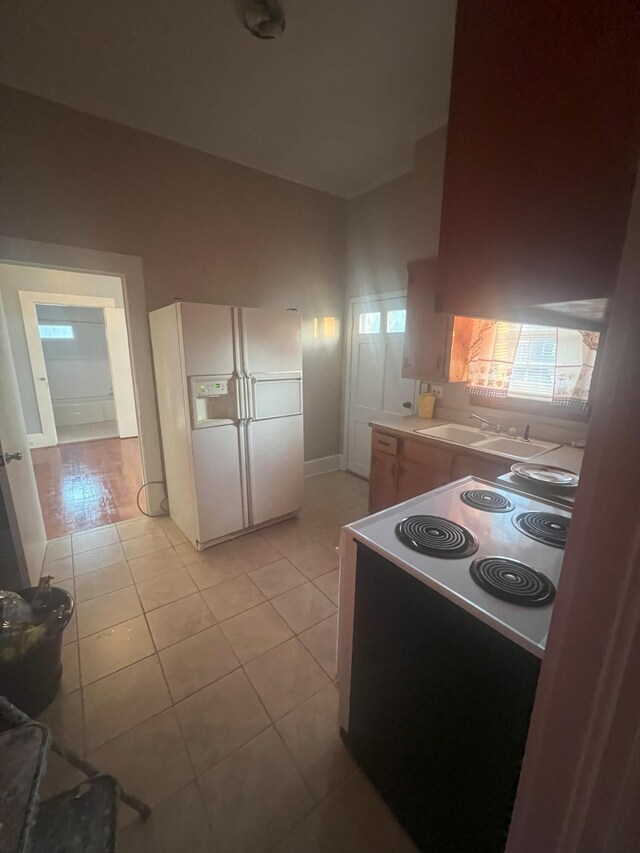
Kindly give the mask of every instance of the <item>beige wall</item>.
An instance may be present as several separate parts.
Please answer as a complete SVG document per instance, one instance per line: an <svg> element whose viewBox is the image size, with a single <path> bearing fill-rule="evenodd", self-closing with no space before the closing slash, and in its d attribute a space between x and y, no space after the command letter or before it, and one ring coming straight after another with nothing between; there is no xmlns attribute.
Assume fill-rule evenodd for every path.
<svg viewBox="0 0 640 853"><path fill-rule="evenodd" d="M150 311L179 297L186 300L276 308L297 307L303 315L305 391L305 458L312 459L340 452L340 422L342 350L339 339L317 342L311 333L313 317L343 316L348 202L203 153L0 86L2 193L0 208L0 235L140 256L143 260L147 306Z"/></svg>
<svg viewBox="0 0 640 853"><path fill-rule="evenodd" d="M414 163L412 177L410 201L410 258L432 257L438 254L439 244L441 209L447 136L446 125L417 141L414 148Z"/></svg>
<svg viewBox="0 0 640 853"><path fill-rule="evenodd" d="M406 288L406 266L410 252L410 204L412 176L408 173L349 201L347 259L347 297L355 297L373 293L387 292Z"/></svg>
<svg viewBox="0 0 640 853"><path fill-rule="evenodd" d="M349 201L347 265L347 291L349 297L395 290L406 288L406 263L412 259L436 255L438 251L440 220L447 129L446 125L415 143L413 171Z"/></svg>

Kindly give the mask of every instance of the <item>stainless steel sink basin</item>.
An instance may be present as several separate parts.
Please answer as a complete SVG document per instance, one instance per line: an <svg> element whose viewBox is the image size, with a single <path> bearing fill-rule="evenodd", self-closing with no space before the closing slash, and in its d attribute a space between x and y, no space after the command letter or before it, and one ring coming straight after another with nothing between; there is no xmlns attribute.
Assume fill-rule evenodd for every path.
<svg viewBox="0 0 640 853"><path fill-rule="evenodd" d="M447 424L439 426L417 430L416 432L432 438L437 438L455 443L469 446L477 444L486 440L486 434L477 429L460 425Z"/></svg>
<svg viewBox="0 0 640 853"><path fill-rule="evenodd" d="M416 430L415 433L461 446L469 446L475 449L517 460L530 459L556 448L558 444L539 441L532 442L504 437L474 428L456 424L446 424L434 427Z"/></svg>
<svg viewBox="0 0 640 853"><path fill-rule="evenodd" d="M557 445L523 441L497 437L497 438L484 441L481 448L488 451L506 455L521 459L527 459L538 455L556 447Z"/></svg>

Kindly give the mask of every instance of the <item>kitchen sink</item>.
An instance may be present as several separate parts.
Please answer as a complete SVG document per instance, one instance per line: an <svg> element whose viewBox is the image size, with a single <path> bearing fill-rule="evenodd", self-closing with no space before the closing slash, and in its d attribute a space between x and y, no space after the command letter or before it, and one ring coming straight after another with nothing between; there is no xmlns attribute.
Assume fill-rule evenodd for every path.
<svg viewBox="0 0 640 853"><path fill-rule="evenodd" d="M516 460L530 459L549 451L558 447L558 443L537 442L514 439L488 433L479 429L455 424L446 424L434 427L415 430L416 433L457 445L466 446Z"/></svg>
<svg viewBox="0 0 640 853"><path fill-rule="evenodd" d="M521 459L531 458L558 446L558 445L543 444L532 442L525 442L521 440L514 440L506 438L494 438L496 439L485 440L482 444L482 449L493 452L515 457Z"/></svg>
<svg viewBox="0 0 640 853"><path fill-rule="evenodd" d="M477 444L486 440L486 434L477 429L469 427L448 424L439 426L417 430L416 432L433 438L437 438L456 443L469 446Z"/></svg>

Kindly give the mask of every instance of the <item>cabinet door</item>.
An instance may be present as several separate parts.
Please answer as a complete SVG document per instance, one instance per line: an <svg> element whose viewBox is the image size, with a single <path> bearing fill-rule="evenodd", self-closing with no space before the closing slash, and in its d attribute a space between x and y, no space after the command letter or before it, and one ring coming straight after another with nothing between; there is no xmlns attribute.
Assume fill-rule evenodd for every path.
<svg viewBox="0 0 640 853"><path fill-rule="evenodd" d="M400 459L398 479L397 501L401 502L439 487L450 482L450 476L426 464L410 459Z"/></svg>
<svg viewBox="0 0 640 853"><path fill-rule="evenodd" d="M434 446L421 441L405 440L403 443L403 448L402 453L405 458L411 459L430 467L443 474L450 475L452 467L454 455L451 451L443 448Z"/></svg>
<svg viewBox="0 0 640 853"><path fill-rule="evenodd" d="M454 458L452 476L452 480L456 480L466 476L473 476L482 478L492 480L505 473L510 470L510 463L492 462L462 454L456 454Z"/></svg>
<svg viewBox="0 0 640 853"><path fill-rule="evenodd" d="M397 487L397 457L374 449L371 456L369 496L369 512L377 512L397 503L396 493Z"/></svg>
<svg viewBox="0 0 640 853"><path fill-rule="evenodd" d="M640 74L640 34L635 3L612 0L529 0L525 3L508 0L458 0L439 252L443 312L508 319L508 311L518 306L607 297L613 293L638 161L633 118L637 113L637 81Z"/></svg>
<svg viewBox="0 0 640 853"><path fill-rule="evenodd" d="M408 264L407 312L402 375L406 378L429 380L448 380L449 353L451 345L452 318L447 315L435 313L436 276L437 258L427 258Z"/></svg>

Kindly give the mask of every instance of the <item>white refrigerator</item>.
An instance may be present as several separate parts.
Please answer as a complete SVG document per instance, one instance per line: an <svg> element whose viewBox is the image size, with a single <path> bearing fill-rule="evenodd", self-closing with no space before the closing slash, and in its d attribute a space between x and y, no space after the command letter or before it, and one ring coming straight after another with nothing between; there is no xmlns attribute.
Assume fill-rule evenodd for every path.
<svg viewBox="0 0 640 853"><path fill-rule="evenodd" d="M196 548L201 549L246 531L296 514L300 510L303 491L303 431L301 319L297 312L179 302L149 313L165 472L170 516Z"/></svg>

